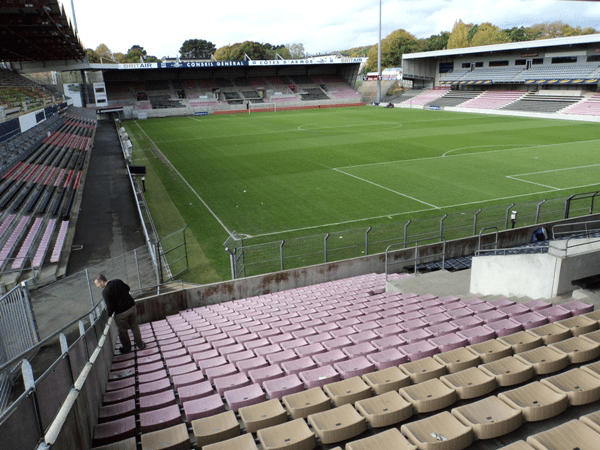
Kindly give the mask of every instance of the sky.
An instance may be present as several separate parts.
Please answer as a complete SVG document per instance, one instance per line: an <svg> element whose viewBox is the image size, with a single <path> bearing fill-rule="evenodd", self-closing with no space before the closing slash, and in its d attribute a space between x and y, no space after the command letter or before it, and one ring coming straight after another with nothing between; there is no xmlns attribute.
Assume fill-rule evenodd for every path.
<svg viewBox="0 0 600 450"><path fill-rule="evenodd" d="M379 30L379 0L304 0L300 2L287 2L279 0L261 0L255 3L244 0L228 0L221 5L218 1L196 0L105 0L98 2L87 0L60 0L68 16L72 18L71 2L74 6L78 34L85 48L95 48L103 42L114 52L126 53L129 48L136 44L144 47L148 54L161 58L165 56L175 57L186 39L202 39L212 42L217 48L247 40L276 45L301 43L308 54L328 53L377 43ZM450 31L458 18L467 24L489 22L502 28L529 26L537 23L561 21L572 26L592 27L600 31L600 2L590 1L526 0L382 0L382 39L397 29L404 29L419 38L425 38L443 31Z"/></svg>

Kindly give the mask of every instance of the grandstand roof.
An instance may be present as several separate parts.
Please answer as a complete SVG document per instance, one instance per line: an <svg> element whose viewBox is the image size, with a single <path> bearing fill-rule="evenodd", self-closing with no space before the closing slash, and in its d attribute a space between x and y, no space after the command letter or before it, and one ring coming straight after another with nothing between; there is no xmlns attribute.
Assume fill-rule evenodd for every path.
<svg viewBox="0 0 600 450"><path fill-rule="evenodd" d="M559 47L597 43L600 45L600 34L592 34L588 35L530 41L482 46L471 47L443 50L405 54L403 56L404 59L413 59L439 57L449 57L462 55L486 53L496 52L519 51L524 51L532 49L540 49L552 47Z"/></svg>
<svg viewBox="0 0 600 450"><path fill-rule="evenodd" d="M86 53L64 11L58 0L14 0L0 2L0 16L2 20L0 27L0 61L8 61L12 62L27 61L84 60Z"/></svg>

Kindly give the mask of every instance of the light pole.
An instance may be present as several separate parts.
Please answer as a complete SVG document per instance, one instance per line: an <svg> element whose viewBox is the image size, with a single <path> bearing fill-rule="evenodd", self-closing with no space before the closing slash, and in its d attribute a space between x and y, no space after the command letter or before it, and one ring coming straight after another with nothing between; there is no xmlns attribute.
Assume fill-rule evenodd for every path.
<svg viewBox="0 0 600 450"><path fill-rule="evenodd" d="M382 75L381 66L381 28L382 6L382 0L379 0L379 20L378 55L378 68L377 91L377 103L379 104L381 101L381 79Z"/></svg>

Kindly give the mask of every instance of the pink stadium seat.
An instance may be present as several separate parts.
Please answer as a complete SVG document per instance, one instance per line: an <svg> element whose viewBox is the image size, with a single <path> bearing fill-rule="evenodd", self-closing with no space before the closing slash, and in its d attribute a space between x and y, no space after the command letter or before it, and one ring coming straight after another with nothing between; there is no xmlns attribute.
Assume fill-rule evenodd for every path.
<svg viewBox="0 0 600 450"><path fill-rule="evenodd" d="M553 322L562 320L571 317L572 314L571 311L566 309L561 306L557 305L537 311L537 313L547 318L549 322Z"/></svg>
<svg viewBox="0 0 600 450"><path fill-rule="evenodd" d="M267 360L270 365L279 364L286 361L290 361L298 358L297 354L293 350L284 350L266 355Z"/></svg>
<svg viewBox="0 0 600 450"><path fill-rule="evenodd" d="M126 388L112 391L105 393L103 397L103 405L108 405L121 402L132 399L136 397L135 386L131 386Z"/></svg>
<svg viewBox="0 0 600 450"><path fill-rule="evenodd" d="M140 374L138 370L138 382L141 384L159 380L168 377L166 370L163 368L159 370L145 374Z"/></svg>
<svg viewBox="0 0 600 450"><path fill-rule="evenodd" d="M465 338L455 333L451 333L441 336L432 338L427 341L437 347L441 353L453 350L457 348L463 347L468 344L468 340Z"/></svg>
<svg viewBox="0 0 600 450"><path fill-rule="evenodd" d="M495 307L489 303L481 301L482 302L476 303L467 303L467 308L475 314L477 314L490 311L495 310Z"/></svg>
<svg viewBox="0 0 600 450"><path fill-rule="evenodd" d="M377 348L374 347L371 343L367 342L362 342L355 345L345 347L341 350L350 358L355 358L361 356L365 356L377 352Z"/></svg>
<svg viewBox="0 0 600 450"><path fill-rule="evenodd" d="M280 365L286 374L290 375L293 374L297 374L303 371L314 369L318 366L311 357L307 356L295 360L284 362Z"/></svg>
<svg viewBox="0 0 600 450"><path fill-rule="evenodd" d="M295 393L300 392L304 390L304 384L295 373L287 376L271 380L265 381L263 387L270 399L276 398L280 400L284 396Z"/></svg>
<svg viewBox="0 0 600 450"><path fill-rule="evenodd" d="M463 308L459 308L448 310L446 312L451 318L453 320L474 315L473 311L470 309L466 307L461 307Z"/></svg>
<svg viewBox="0 0 600 450"><path fill-rule="evenodd" d="M144 412L151 411L159 409L176 404L175 394L173 390L169 390L154 394L146 395L139 397L139 408L140 412Z"/></svg>
<svg viewBox="0 0 600 450"><path fill-rule="evenodd" d="M172 390L171 383L168 378L163 378L156 381L145 383L140 383L138 387L138 392L140 397L142 396L154 394L165 391Z"/></svg>
<svg viewBox="0 0 600 450"><path fill-rule="evenodd" d="M383 351L390 348L396 348L406 344L405 339L399 335L397 336L390 336L383 338L373 340L371 343L378 351Z"/></svg>
<svg viewBox="0 0 600 450"><path fill-rule="evenodd" d="M265 401L266 397L260 385L256 384L252 384L247 386L235 389L229 390L224 393L224 398L232 411L237 412L239 408L259 403Z"/></svg>
<svg viewBox="0 0 600 450"><path fill-rule="evenodd" d="M219 395L223 396L226 391L231 389L235 389L249 385L251 382L247 375L243 373L237 373L232 375L221 377L214 380L214 385Z"/></svg>
<svg viewBox="0 0 600 450"><path fill-rule="evenodd" d="M233 363L228 363L217 367L209 368L205 370L205 375L208 380L212 383L214 383L214 380L221 377L231 375L239 372L237 368Z"/></svg>
<svg viewBox="0 0 600 450"><path fill-rule="evenodd" d="M572 316L576 316L594 311L594 305L585 303L577 300L574 300L560 305L561 307L571 311Z"/></svg>
<svg viewBox="0 0 600 450"><path fill-rule="evenodd" d="M299 357L302 358L306 356L311 356L315 355L319 353L324 353L326 350L321 343L316 343L314 344L310 344L300 347L293 349Z"/></svg>
<svg viewBox="0 0 600 450"><path fill-rule="evenodd" d="M239 371L247 374L251 370L266 367L269 365L265 357L261 356L256 357L239 361L236 363Z"/></svg>
<svg viewBox="0 0 600 450"><path fill-rule="evenodd" d="M434 337L439 337L448 334L453 333L459 330L457 326L450 322L445 322L434 325L425 328L424 331L431 334Z"/></svg>
<svg viewBox="0 0 600 450"><path fill-rule="evenodd" d="M485 326L494 331L497 337L501 337L521 331L523 328L520 322L514 320L514 319L509 318L490 323Z"/></svg>
<svg viewBox="0 0 600 450"><path fill-rule="evenodd" d="M108 382L106 388L106 392L123 389L126 388L130 387L135 386L135 381L136 383L135 377L129 377L122 379Z"/></svg>
<svg viewBox="0 0 600 450"><path fill-rule="evenodd" d="M359 332L352 326L347 326L349 327L345 327L341 328L339 327L335 330L331 330L330 335L335 339L344 337L348 338L349 335L353 335Z"/></svg>
<svg viewBox="0 0 600 450"><path fill-rule="evenodd" d="M169 368L169 372L171 376L172 377L198 371L198 368L195 363L191 362L193 363L184 364L176 367L173 367Z"/></svg>
<svg viewBox="0 0 600 450"><path fill-rule="evenodd" d="M402 347L402 351L406 353L410 361L415 361L427 357L432 356L437 353L439 353L438 347L431 344L427 341L419 341L419 342L408 344Z"/></svg>
<svg viewBox="0 0 600 450"><path fill-rule="evenodd" d="M348 379L353 377L360 376L375 370L375 365L364 356L359 356L348 360L336 363L333 366L336 371L340 374L343 379Z"/></svg>
<svg viewBox="0 0 600 450"><path fill-rule="evenodd" d="M482 342L496 337L495 331L485 325L480 325L482 326L478 326L464 330L458 331L456 334L468 340L469 344L474 344Z"/></svg>
<svg viewBox="0 0 600 450"><path fill-rule="evenodd" d="M519 315L527 313L531 311L525 304L519 303L515 303L515 304L499 308L497 310L506 314L511 318Z"/></svg>
<svg viewBox="0 0 600 450"><path fill-rule="evenodd" d="M475 316L469 316L463 318L452 320L450 323L456 326L459 330L463 330L479 326L484 324L483 320L482 320Z"/></svg>
<svg viewBox="0 0 600 450"><path fill-rule="evenodd" d="M316 387L321 387L329 383L341 380L341 375L330 364L325 366L319 367L313 369L301 371L298 375L305 385L306 389L310 389Z"/></svg>
<svg viewBox="0 0 600 450"><path fill-rule="evenodd" d="M389 336L397 335L403 332L405 330L396 324L391 324L393 325L381 326L378 328L373 330L373 331L378 337L383 338Z"/></svg>
<svg viewBox="0 0 600 450"><path fill-rule="evenodd" d="M214 394L210 381L203 381L193 384L179 387L178 392L179 399L181 403L188 401L210 396Z"/></svg>
<svg viewBox="0 0 600 450"><path fill-rule="evenodd" d="M540 314L533 312L528 313L524 314L514 317L514 320L522 325L523 329L526 330L540 326L548 323L548 319Z"/></svg>
<svg viewBox="0 0 600 450"><path fill-rule="evenodd" d="M211 416L225 411L225 405L220 395L218 394L214 394L209 396L194 400L187 401L182 403L185 414L188 422L204 417Z"/></svg>
<svg viewBox="0 0 600 450"><path fill-rule="evenodd" d="M93 446L96 447L107 445L132 437L136 437L136 426L135 417L134 415L99 424L94 427L93 438Z"/></svg>
<svg viewBox="0 0 600 450"><path fill-rule="evenodd" d="M197 361L198 368L202 371L202 373L206 374L206 369L208 369L228 364L227 360L223 356L218 356L213 358L205 359Z"/></svg>
<svg viewBox="0 0 600 450"><path fill-rule="evenodd" d="M139 414L140 426L140 432L145 433L171 427L180 424L182 420L180 411L177 405L167 406L167 407L146 412L142 412Z"/></svg>
<svg viewBox="0 0 600 450"><path fill-rule="evenodd" d="M424 328L420 329L416 329L402 333L399 337L403 339L407 344L412 344L417 342L426 340L435 337L431 333Z"/></svg>
<svg viewBox="0 0 600 450"><path fill-rule="evenodd" d="M312 358L316 364L320 367L327 365L333 365L334 363L348 359L348 355L343 352L341 348L337 348L323 353L317 354L312 356Z"/></svg>
<svg viewBox="0 0 600 450"><path fill-rule="evenodd" d="M285 374L279 365L269 365L269 366L262 368L255 369L248 371L248 376L252 382L261 386L262 386L264 382L270 380L283 377L285 376Z"/></svg>
<svg viewBox="0 0 600 450"><path fill-rule="evenodd" d="M231 353L226 356L226 358L229 362L237 365L238 362L243 360L250 359L256 356L253 351L249 350L245 350L240 352L235 353Z"/></svg>
<svg viewBox="0 0 600 450"><path fill-rule="evenodd" d="M401 349L392 347L379 352L367 355L366 357L370 362L374 364L377 370L381 370L393 366L397 366L406 362L408 362L408 357Z"/></svg>
<svg viewBox="0 0 600 450"><path fill-rule="evenodd" d="M505 298L502 298L488 302L489 304L493 305L496 309L508 306L514 305L516 303L515 302Z"/></svg>
<svg viewBox="0 0 600 450"><path fill-rule="evenodd" d="M130 399L122 402L100 407L98 415L98 422L101 423L110 422L130 416L135 416L136 410L136 403L134 399Z"/></svg>
<svg viewBox="0 0 600 450"><path fill-rule="evenodd" d="M477 317L484 321L485 324L487 324L504 319L508 318L508 315L497 310L491 310L493 311L483 312L479 313L474 316Z"/></svg>

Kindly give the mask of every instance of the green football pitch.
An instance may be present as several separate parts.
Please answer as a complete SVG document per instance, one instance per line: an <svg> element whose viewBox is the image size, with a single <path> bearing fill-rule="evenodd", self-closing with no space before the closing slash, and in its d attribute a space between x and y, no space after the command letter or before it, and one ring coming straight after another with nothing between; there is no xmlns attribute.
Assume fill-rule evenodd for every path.
<svg viewBox="0 0 600 450"><path fill-rule="evenodd" d="M134 143L136 163L152 165L177 210L218 272L227 279L229 264L222 245L229 233L235 231L252 242L265 242L362 227L405 222L410 219L528 200L563 197L573 193L596 191L600 186L600 128L594 123L434 111L364 107L342 108L126 121L127 129ZM162 213L160 207L154 207L153 218Z"/></svg>

